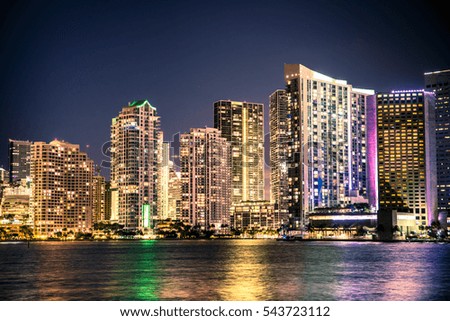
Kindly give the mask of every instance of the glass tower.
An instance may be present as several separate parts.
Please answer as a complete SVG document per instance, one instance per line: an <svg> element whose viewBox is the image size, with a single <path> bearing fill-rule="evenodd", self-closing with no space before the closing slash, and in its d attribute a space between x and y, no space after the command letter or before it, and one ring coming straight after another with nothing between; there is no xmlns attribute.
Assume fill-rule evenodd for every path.
<svg viewBox="0 0 450 321"><path fill-rule="evenodd" d="M375 93L371 90L354 88L344 80L335 79L312 70L298 64L284 64L284 74L286 85L287 107L287 134L289 138L287 149L287 162L289 198L288 203L289 214L294 217L297 225L302 226L308 223L307 218L308 214L316 208L343 206L347 204L366 201L366 159L365 146L366 138L365 115L367 97Z"/></svg>
<svg viewBox="0 0 450 321"><path fill-rule="evenodd" d="M287 159L287 150L288 144L287 127L288 115L286 90L277 90L269 96L269 117L270 139L270 166L271 170L270 175L270 197L271 203L275 205L275 218L276 224L286 224L288 220L288 182Z"/></svg>
<svg viewBox="0 0 450 321"><path fill-rule="evenodd" d="M15 183L19 181L30 177L30 150L32 142L26 141L15 140L9 139L9 167L10 183Z"/></svg>
<svg viewBox="0 0 450 321"><path fill-rule="evenodd" d="M237 203L244 201L255 201L264 199L264 113L263 115L264 105L259 103L241 102L226 100L221 100L214 103L214 127L220 130L224 138L231 143L232 188L232 202Z"/></svg>
<svg viewBox="0 0 450 321"><path fill-rule="evenodd" d="M439 174L437 180L438 192L438 209L450 212L450 69L446 70L425 73L425 85L427 91L434 91L436 98L435 102L436 118L436 145L437 171Z"/></svg>

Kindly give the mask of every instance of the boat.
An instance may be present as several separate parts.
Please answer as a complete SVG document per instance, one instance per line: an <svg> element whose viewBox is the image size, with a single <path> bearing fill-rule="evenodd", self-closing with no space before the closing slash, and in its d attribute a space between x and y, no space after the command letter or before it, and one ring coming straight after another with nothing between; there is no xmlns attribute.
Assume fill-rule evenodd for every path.
<svg viewBox="0 0 450 321"><path fill-rule="evenodd" d="M295 241L296 239L296 237L295 236L287 235L281 235L279 236L278 236L276 240L279 241Z"/></svg>

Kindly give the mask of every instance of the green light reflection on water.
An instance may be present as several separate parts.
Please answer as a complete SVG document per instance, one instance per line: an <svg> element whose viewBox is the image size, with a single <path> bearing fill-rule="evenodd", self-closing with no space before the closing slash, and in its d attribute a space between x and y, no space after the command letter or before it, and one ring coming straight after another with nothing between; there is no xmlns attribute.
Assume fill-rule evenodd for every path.
<svg viewBox="0 0 450 321"><path fill-rule="evenodd" d="M141 247L138 249L142 250L134 262L136 264L135 269L138 273L134 274L133 282L133 291L135 291L136 300L159 300L158 291L160 284L157 275L159 269L158 264L155 258L155 243L158 241L152 240L146 240L140 242Z"/></svg>

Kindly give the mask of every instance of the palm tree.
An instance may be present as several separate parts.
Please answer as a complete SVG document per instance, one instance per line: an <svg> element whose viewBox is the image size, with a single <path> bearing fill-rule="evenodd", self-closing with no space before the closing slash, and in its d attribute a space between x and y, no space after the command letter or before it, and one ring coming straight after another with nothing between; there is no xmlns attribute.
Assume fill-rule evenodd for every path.
<svg viewBox="0 0 450 321"><path fill-rule="evenodd" d="M0 227L0 238L2 241L5 237L6 239L7 232L5 228L4 227Z"/></svg>
<svg viewBox="0 0 450 321"><path fill-rule="evenodd" d="M29 226L23 225L21 227L20 225L19 231L22 237L23 237L27 240L28 240L32 239L34 235L33 231Z"/></svg>

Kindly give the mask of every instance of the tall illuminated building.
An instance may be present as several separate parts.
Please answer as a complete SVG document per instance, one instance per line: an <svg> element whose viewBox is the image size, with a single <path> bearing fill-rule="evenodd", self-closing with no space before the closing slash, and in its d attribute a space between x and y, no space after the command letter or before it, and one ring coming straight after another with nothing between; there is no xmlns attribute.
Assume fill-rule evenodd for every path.
<svg viewBox="0 0 450 321"><path fill-rule="evenodd" d="M221 100L214 103L214 127L220 130L224 138L231 143L232 190L232 202L237 203L243 201L255 201L264 199L264 109L264 105L259 103L241 102L226 100Z"/></svg>
<svg viewBox="0 0 450 321"><path fill-rule="evenodd" d="M161 153L159 171L158 207L159 219L164 220L170 219L173 220L180 219L181 189L180 173L175 170L174 163L170 158L170 142L163 142L161 145Z"/></svg>
<svg viewBox="0 0 450 321"><path fill-rule="evenodd" d="M123 225L125 229L138 230L152 228L153 220L157 215L157 187L158 165L158 146L160 139L160 120L155 108L146 100L137 100L124 107L117 117L113 118L111 128L111 199L112 205L111 220L115 220L116 216L119 224Z"/></svg>
<svg viewBox="0 0 450 321"><path fill-rule="evenodd" d="M436 118L436 147L437 171L439 174L437 178L438 194L438 209L441 211L447 211L447 214L450 213L450 69L446 70L425 73L425 85L427 91L434 91L436 98L435 102Z"/></svg>
<svg viewBox="0 0 450 321"><path fill-rule="evenodd" d="M87 232L92 226L93 184L93 162L86 153L80 151L79 146L61 141L55 140L49 143L41 142L34 142L31 147L30 158L30 169L32 190L30 200L32 214L34 218L35 232L36 237L46 238L64 229L75 232Z"/></svg>
<svg viewBox="0 0 450 321"><path fill-rule="evenodd" d="M169 165L170 159L170 142L162 142L160 145L160 149L161 151L159 167L158 188L158 214L159 219L164 220L169 218L169 200L168 202L169 194L169 175L170 169Z"/></svg>
<svg viewBox="0 0 450 321"><path fill-rule="evenodd" d="M93 177L93 223L101 222L106 220L106 188L105 177L98 174Z"/></svg>
<svg viewBox="0 0 450 321"><path fill-rule="evenodd" d="M335 79L312 70L302 65L296 64L284 64L284 75L286 84L287 108L287 131L289 139L287 150L288 183L289 195L288 207L290 215L294 218L297 227L303 226L308 223L307 217L315 208L340 206L356 202L362 202L366 196L365 185L366 162L364 150L366 137L365 119L366 97L375 93L371 90L358 89L349 84L344 80Z"/></svg>
<svg viewBox="0 0 450 321"><path fill-rule="evenodd" d="M106 181L105 184L105 219L106 221L110 221L111 219L111 213L112 205L111 196L112 198L111 189L111 183L108 181Z"/></svg>
<svg viewBox="0 0 450 321"><path fill-rule="evenodd" d="M169 178L168 201L168 218L172 219L181 220L181 173L175 170L173 162L171 162L171 166L169 168Z"/></svg>
<svg viewBox="0 0 450 321"><path fill-rule="evenodd" d="M289 197L288 180L287 157L288 140L287 131L288 111L286 90L277 90L269 96L269 118L270 140L270 166L271 170L270 175L270 199L275 208L275 218L276 224L286 224L288 220L288 201Z"/></svg>
<svg viewBox="0 0 450 321"><path fill-rule="evenodd" d="M15 183L20 182L20 180L29 178L30 174L30 149L33 142L27 141L14 140L10 139L9 142L9 167L10 183Z"/></svg>
<svg viewBox="0 0 450 321"><path fill-rule="evenodd" d="M393 211L397 212L396 224L403 228L417 230L420 225L429 225L437 219L436 159L434 94L420 90L412 91L398 91L379 93L374 96L368 107L368 124L369 136L376 139L377 169L370 173L371 179L374 174L378 176L378 187L379 221L383 219L383 215L388 215ZM373 140L368 149L373 150Z"/></svg>
<svg viewBox="0 0 450 321"><path fill-rule="evenodd" d="M230 193L231 182L230 177L230 160L229 153L230 145L218 129L212 128L192 128L189 133L180 134L180 154L181 180L181 217L183 221L207 231L214 225L214 229L218 229L223 225L229 225L230 219L231 194Z"/></svg>

